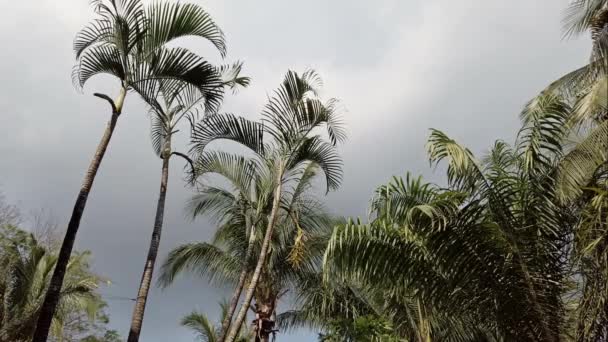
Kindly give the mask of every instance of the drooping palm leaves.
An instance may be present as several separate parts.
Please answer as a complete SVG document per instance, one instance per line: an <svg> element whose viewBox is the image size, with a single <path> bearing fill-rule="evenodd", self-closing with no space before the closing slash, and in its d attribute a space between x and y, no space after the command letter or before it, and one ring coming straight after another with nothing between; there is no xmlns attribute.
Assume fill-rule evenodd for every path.
<svg viewBox="0 0 608 342"><path fill-rule="evenodd" d="M431 161L435 163L446 160L448 185L445 190L409 177L404 180L398 178L378 189L371 206L376 218L369 224L349 223L336 230L328 248L326 258L327 274L340 274L368 286L399 294L401 298L412 297L430 316L423 315L408 326L419 328L418 340L424 336L438 339L442 331L467 331L458 327L472 326L486 337L520 341L557 340L564 327L563 284L567 276L565 259L568 253L567 244L575 221L570 211L558 203L555 189L554 168L560 150L551 150L551 141L539 139L538 130L549 128L560 134L558 103L545 107L544 120L535 120L531 114L530 125L521 132L517 147L513 149L503 142L497 142L487 157L480 161L468 150L441 132L433 130L429 139L428 150ZM476 340L468 334L452 334L453 340ZM426 319L436 323L423 324Z"/></svg>

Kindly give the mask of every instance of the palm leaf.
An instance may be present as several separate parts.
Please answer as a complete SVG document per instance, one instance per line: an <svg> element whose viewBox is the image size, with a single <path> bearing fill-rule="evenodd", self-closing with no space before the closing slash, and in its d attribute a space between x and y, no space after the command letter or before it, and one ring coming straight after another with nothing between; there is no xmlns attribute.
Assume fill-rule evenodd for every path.
<svg viewBox="0 0 608 342"><path fill-rule="evenodd" d="M264 150L263 139L264 125L230 114L218 114L216 115L208 115L195 125L192 136L192 151L196 153L202 153L208 144L216 140L230 140L238 143L248 148L258 155L264 155Z"/></svg>
<svg viewBox="0 0 608 342"><path fill-rule="evenodd" d="M161 268L161 274L158 280L159 286L166 287L172 283L179 274L185 271L195 272L202 277L207 277L212 281L222 284L228 281L235 281L238 277L240 270L241 262L215 246L205 243L191 243L182 245L171 251Z"/></svg>
<svg viewBox="0 0 608 342"><path fill-rule="evenodd" d="M601 165L605 165L608 160L608 121L604 121L587 135L584 140L577 144L574 149L567 153L561 162L558 171L557 178L558 192L561 198L566 201L576 198L582 193L582 189L587 185Z"/></svg>
<svg viewBox="0 0 608 342"><path fill-rule="evenodd" d="M147 9L147 14L149 18L149 28L148 37L146 42L148 49L155 49L173 40L181 37L192 36L203 38L211 42L217 49L224 58L226 51L226 47L223 33L210 16L205 10L196 4L163 2L158 1L149 5Z"/></svg>

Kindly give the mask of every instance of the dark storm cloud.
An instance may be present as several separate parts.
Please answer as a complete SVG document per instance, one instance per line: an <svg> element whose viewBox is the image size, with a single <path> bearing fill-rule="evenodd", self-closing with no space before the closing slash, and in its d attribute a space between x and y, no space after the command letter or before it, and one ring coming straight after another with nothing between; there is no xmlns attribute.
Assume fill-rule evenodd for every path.
<svg viewBox="0 0 608 342"><path fill-rule="evenodd" d="M431 174L423 148L429 127L440 128L481 154L498 137L512 142L518 125L517 115L523 104L549 81L583 63L589 49L586 40L561 42L559 19L567 1L541 0L387 1L207 1L203 2L227 34L230 58L243 59L253 86L226 100L225 110L256 118L266 98L288 68L314 67L325 78L325 95L340 98L348 111L345 115L351 137L344 146L345 176L342 189L328 197L328 207L338 215L364 215L372 189L392 176L410 170L438 181L441 177ZM67 220L81 178L107 119L107 105L91 96L92 90L114 93L117 85L105 77L94 81L80 94L72 88L70 76L72 65L71 43L75 32L92 17L86 0L52 1L1 1L0 40L3 45L0 68L3 79L0 91L0 184L7 196L27 208L49 207L56 216ZM78 237L78 249L92 249L98 272L112 278L114 285L104 290L108 295L134 297L151 232L161 164L153 155L148 136L149 124L143 104L131 95L94 186ZM216 310L221 291L209 287L203 279L187 278L162 293L156 289L151 294L142 336L144 341L191 341L191 336L177 325L179 317L193 309ZM190 194L183 186L180 160L173 161L161 257L181 242L209 238L213 228L204 221L193 223L184 218L183 205ZM113 326L125 335L133 305L129 301L110 300ZM216 53L207 46L194 46L198 51L217 61ZM312 337L301 334L298 340L307 341Z"/></svg>

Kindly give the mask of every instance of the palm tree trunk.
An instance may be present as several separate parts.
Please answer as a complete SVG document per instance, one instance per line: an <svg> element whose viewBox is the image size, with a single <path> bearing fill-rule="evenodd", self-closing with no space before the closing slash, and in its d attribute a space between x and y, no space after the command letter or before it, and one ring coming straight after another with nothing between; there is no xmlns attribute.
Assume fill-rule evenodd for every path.
<svg viewBox="0 0 608 342"><path fill-rule="evenodd" d="M163 151L162 158L163 158L161 180L160 191L157 206L154 226L148 253L137 296L132 318L130 330L127 342L137 342L139 339L149 290L153 275L154 267L158 252L161 237L164 214L165 202L167 189L169 170L170 148L170 140L168 140L166 145L169 147Z"/></svg>
<svg viewBox="0 0 608 342"><path fill-rule="evenodd" d="M253 244L255 240L255 226L251 224L249 239L242 270L239 279L237 286L234 291L231 300L228 312L222 323L222 324L218 340L218 342L224 342L225 337L231 325L232 319L236 310L237 305L246 281L247 276L248 274L249 262L251 258L253 250Z"/></svg>
<svg viewBox="0 0 608 342"><path fill-rule="evenodd" d="M275 223L279 208L282 188L283 165L281 164L279 167L277 179L277 186L275 190L272 207L267 227L256 267L253 273L252 278L248 286L244 301L228 336L225 341L228 342L233 342L246 317L247 311L249 308L263 268L269 247L273 232Z"/></svg>
<svg viewBox="0 0 608 342"><path fill-rule="evenodd" d="M63 282L73 247L79 227L93 183L112 136L126 96L126 89L123 86L115 103L109 100L112 105L113 110L111 118L98 145L94 156L90 163L82 184L73 209L59 253L58 257L48 289L46 293L44 301L39 314L37 323L32 342L46 342L48 337L50 326L59 300Z"/></svg>

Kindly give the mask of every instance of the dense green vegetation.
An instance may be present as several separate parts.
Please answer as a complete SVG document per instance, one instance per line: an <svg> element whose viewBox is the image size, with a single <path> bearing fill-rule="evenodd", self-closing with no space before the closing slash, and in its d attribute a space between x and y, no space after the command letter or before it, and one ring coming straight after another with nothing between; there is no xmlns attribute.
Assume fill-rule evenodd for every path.
<svg viewBox="0 0 608 342"><path fill-rule="evenodd" d="M187 162L186 177L194 195L186 206L193 219L204 215L217 225L212 242L194 241L174 248L162 264L157 285L167 288L185 271L196 274L234 292L222 309L222 321L214 325L203 312L191 312L180 321L203 341L267 341L289 330L304 327L318 331L320 341L608 341L608 0L574 0L564 18L565 35L591 34L593 48L587 64L553 82L526 104L520 114L521 128L511 143L497 140L484 156L478 156L443 132L431 128L427 144L428 160L445 172L445 182L435 185L407 172L378 187L371 196L369 219L333 217L314 188L321 182L326 192L338 190L344 172L338 146L347 139L337 99L321 98L322 79L314 70L288 71L278 88L270 95L258 121L220 112L225 92L249 85L249 78L241 75L242 62L216 67L188 49L169 44L186 35L207 41L226 57L226 45L222 31L200 5L160 0L145 7L141 0L93 0L96 19L76 35L74 81L79 88L95 75L110 74L120 82L118 98L94 94L110 103L111 118L86 175L62 243L44 243L34 232L21 229L18 210L0 200L0 341L117 341L118 333L107 329L106 304L96 290L105 280L91 271L88 252L71 251L91 186L115 128L127 93L137 93L151 111L153 148L162 162L159 197L149 250L135 302L128 341L138 342L159 249L171 156L179 156ZM171 142L181 123L190 127L190 150L179 152ZM254 315L251 326L247 317L251 310Z"/></svg>
<svg viewBox="0 0 608 342"><path fill-rule="evenodd" d="M2 271L0 275L0 342L23 342L31 340L38 315L40 311L45 292L49 285L53 269L57 262L57 244L53 242L58 231L51 229L55 226L38 220L32 220L38 224L27 231L18 227L23 224L24 218L16 207L9 204L0 195L0 263ZM59 299L57 312L52 319L49 341L116 342L120 340L116 331L106 329L109 318L105 311L107 305L97 290L99 286L110 281L93 273L90 266L90 251L74 252L69 262L63 287Z"/></svg>

